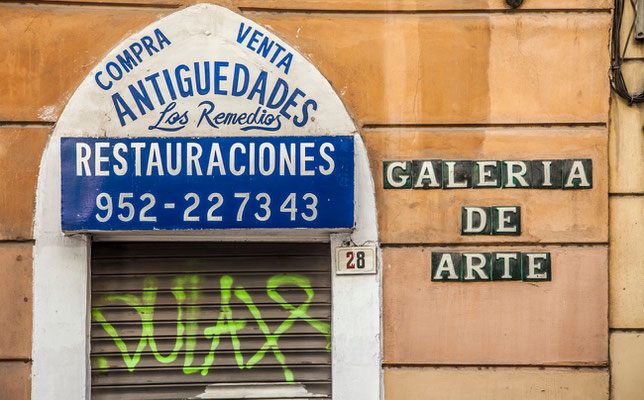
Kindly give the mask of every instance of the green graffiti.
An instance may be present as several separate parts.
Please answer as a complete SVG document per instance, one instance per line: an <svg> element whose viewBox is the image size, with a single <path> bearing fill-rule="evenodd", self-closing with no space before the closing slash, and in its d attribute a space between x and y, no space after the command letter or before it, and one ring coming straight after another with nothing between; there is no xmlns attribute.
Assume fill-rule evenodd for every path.
<svg viewBox="0 0 644 400"><path fill-rule="evenodd" d="M156 296L158 288L156 277L146 278L143 283L143 293L140 298L131 294L104 295L103 300L110 303L123 303L137 311L141 321L141 336L135 352L130 352L114 326L106 320L100 307L92 308L92 316L110 336L121 353L122 358L129 371L133 372L140 361L142 352L149 346L156 360L162 363L173 363L185 344L185 355L183 369L184 374L200 373L205 377L215 361L215 354L222 336L229 336L232 344L235 360L239 369L251 369L265 357L270 351L282 367L285 381L290 383L294 382L294 375L288 367L286 358L279 347L278 340L299 318L324 335L327 341L327 352L331 347L331 324L313 319L307 312L315 294L307 277L295 274L282 274L270 277L266 284L266 292L273 301L289 312L289 316L272 333L251 296L241 285L233 287L234 279L227 274L220 278L221 303L220 310L215 326L206 327L203 332L203 336L211 341L210 349L201 365L193 366L195 349L199 332L198 321L201 310L198 304L202 295L199 289L202 278L193 274L173 279L171 291L176 301L177 313L177 329L174 348L167 357L159 353L154 335L154 317ZM264 345L245 363L237 333L246 327L246 321L234 319L230 301L233 294L244 304L251 314L265 338ZM288 284L305 290L307 299L297 307L291 304L279 294L278 289ZM108 369L108 363L104 357L99 357L97 361L99 369Z"/></svg>
<svg viewBox="0 0 644 400"><path fill-rule="evenodd" d="M109 365L107 359L104 357L100 357L97 359L98 369L108 369L109 367Z"/></svg>
<svg viewBox="0 0 644 400"><path fill-rule="evenodd" d="M216 326L207 328L203 331L205 336L212 339L212 343L210 351L206 357L203 366L202 375L208 374L208 369L214 361L214 353L219 344L220 336L226 334L230 334L236 361L240 369L244 369L244 363L239 339L235 333L245 327L245 321L234 321L232 317L232 311L229 305L231 296L231 290L233 278L229 276L223 276L220 281L221 289L221 302L222 304L220 314Z"/></svg>
<svg viewBox="0 0 644 400"><path fill-rule="evenodd" d="M183 336L185 328L182 322L183 318L183 309L182 305L185 300L185 296L177 296L177 293L173 292L177 301L177 333L175 339L175 345L173 350L168 356L164 356L158 352L156 341L154 337L154 307L156 299L157 287L157 283L156 278L150 277L144 280L143 294L140 298L132 294L105 295L104 300L111 302L122 302L136 310L140 317L141 321L141 336L136 350L133 356L131 356L124 342L120 337L112 324L106 320L100 308L93 308L92 315L95 321L99 322L105 331L110 335L121 352L124 361L129 371L133 371L140 360L142 351L149 345L156 360L162 363L170 363L175 361L183 344Z"/></svg>
<svg viewBox="0 0 644 400"><path fill-rule="evenodd" d="M257 322L266 339L265 343L255 355L251 357L247 364L247 368L252 368L255 364L263 359L268 349L270 349L273 353L275 357L282 366L284 373L286 382L293 382L294 378L292 373L286 364L286 360L277 343L278 336L280 335L271 333L267 325L263 320L260 312L253 302L251 297L242 287L237 287L234 295L244 302Z"/></svg>
<svg viewBox="0 0 644 400"><path fill-rule="evenodd" d="M270 278L267 283L267 292L270 298L290 312L289 316L272 334L262 319L259 311L246 291L241 288L236 289L235 293L237 297L245 303L258 323L259 326L266 338L266 341L259 351L248 361L247 366L250 368L263 359L267 351L271 350L278 361L282 366L286 382L293 382L294 378L292 373L286 364L286 359L279 349L278 340L280 336L291 327L297 318L301 318L319 331L324 334L327 339L327 350L330 350L330 325L312 318L306 314L310 303L314 296L314 291L311 289L310 282L304 275L277 275ZM294 307L283 298L276 290L279 287L288 284L296 285L305 290L308 299L298 307Z"/></svg>
<svg viewBox="0 0 644 400"><path fill-rule="evenodd" d="M330 350L331 336L331 330L329 324L314 319L307 314L308 307L314 296L314 292L310 285L310 281L305 276L299 275L278 275L270 278L267 283L267 292L270 297L284 308L290 311L291 313L287 320L282 323L275 333L280 334L289 329L298 317L309 323L314 328L324 334L327 340L327 350ZM305 290L308 299L300 306L296 308L290 304L278 293L276 289L281 286L290 284L295 285Z"/></svg>
<svg viewBox="0 0 644 400"><path fill-rule="evenodd" d="M186 352L183 369L184 373L189 374L199 371L200 368L191 368L194 357L194 350L196 346L196 336L198 332L198 325L197 321L200 313L200 307L196 305L202 294L198 291L201 280L199 276L191 275L193 276L180 277L175 279L171 291L177 302L183 302L189 297L188 303L192 305L186 307L186 342ZM188 290L186 295L186 285ZM178 324L180 323L178 315Z"/></svg>

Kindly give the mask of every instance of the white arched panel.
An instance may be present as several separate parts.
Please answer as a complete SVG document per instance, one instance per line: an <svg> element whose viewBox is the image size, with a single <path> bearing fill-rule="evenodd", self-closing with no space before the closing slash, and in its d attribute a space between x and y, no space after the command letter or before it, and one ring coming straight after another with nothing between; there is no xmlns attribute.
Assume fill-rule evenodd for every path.
<svg viewBox="0 0 644 400"><path fill-rule="evenodd" d="M157 21L122 42L99 62L70 99L55 128L42 159L37 192L34 235L34 308L32 397L63 400L89 398L90 384L88 317L90 234L66 236L61 230L61 162L60 143L62 137L191 137L353 135L355 145L354 228L348 231L292 229L268 230L230 230L118 232L100 234L102 240L151 240L330 241L332 250L344 244L378 245L374 189L365 147L347 110L329 83L312 64L295 49L267 29L223 7L200 3L179 11ZM377 275L333 276L333 396L337 399L381 399L380 267Z"/></svg>

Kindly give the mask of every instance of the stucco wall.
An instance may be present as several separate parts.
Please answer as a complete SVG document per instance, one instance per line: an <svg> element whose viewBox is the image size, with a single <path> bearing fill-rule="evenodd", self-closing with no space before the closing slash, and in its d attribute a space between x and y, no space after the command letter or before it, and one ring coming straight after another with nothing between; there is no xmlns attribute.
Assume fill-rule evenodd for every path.
<svg viewBox="0 0 644 400"><path fill-rule="evenodd" d="M641 105L631 105L613 93L611 97L610 150L610 246L610 326L611 391L613 400L641 399L644 395L641 388L644 353L644 306L644 240L644 113ZM642 57L644 53L644 45L631 39L626 55L626 61L622 68L630 93L641 91L644 86ZM622 29L622 41L627 37L633 15L632 6L626 4Z"/></svg>
<svg viewBox="0 0 644 400"><path fill-rule="evenodd" d="M644 140L640 110L613 99L609 162L609 61L608 42L612 2L608 0L526 0L520 10L510 11L503 0L432 1L338 0L240 0L220 3L267 27L296 47L316 65L341 96L360 129L372 162L383 251L384 303L385 394L387 399L547 399L607 399L609 395L608 262L610 252L612 393L616 399L635 399L637 376L631 372L641 363L634 348L644 348L644 336L631 329L644 329L644 253L640 250L644 237ZM30 399L31 317L31 258L34 196L40 158L49 134L72 93L95 64L122 39L190 2L117 0L111 1L4 3L0 6L0 173L0 303L0 368L0 386L11 399ZM594 189L573 193L518 190L421 193L386 191L382 188L382 160L422 158L507 159L594 158ZM443 285L429 282L428 251L444 248L464 249L474 244L482 252L519 244L518 249L546 249L553 254L553 282L546 284L515 282ZM493 243L458 235L458 209L464 205L522 205L526 233L517 239ZM634 62L629 76L635 79L642 66Z"/></svg>

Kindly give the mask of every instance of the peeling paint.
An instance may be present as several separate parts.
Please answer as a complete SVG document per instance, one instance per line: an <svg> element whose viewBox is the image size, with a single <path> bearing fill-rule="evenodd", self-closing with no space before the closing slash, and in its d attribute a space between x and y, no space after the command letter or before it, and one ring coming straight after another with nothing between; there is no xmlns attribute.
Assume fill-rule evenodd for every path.
<svg viewBox="0 0 644 400"><path fill-rule="evenodd" d="M49 106L45 106L41 107L38 111L38 118L45 121L52 121L52 122L56 121L58 113L56 106L50 105Z"/></svg>

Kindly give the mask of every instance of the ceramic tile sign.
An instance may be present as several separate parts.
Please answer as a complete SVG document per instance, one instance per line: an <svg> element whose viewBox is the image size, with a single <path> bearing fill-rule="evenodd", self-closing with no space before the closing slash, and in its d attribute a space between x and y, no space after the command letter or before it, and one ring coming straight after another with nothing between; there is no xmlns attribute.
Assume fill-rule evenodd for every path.
<svg viewBox="0 0 644 400"><path fill-rule="evenodd" d="M576 190L593 189L592 159L534 160L458 160L425 159L421 160L383 160L383 189L444 190L471 189L485 190L498 189ZM497 249L493 252L431 252L431 281L445 282L514 281L548 281L552 279L551 257L549 252L516 252ZM460 236L489 235L493 237L521 235L521 207L516 205L477 206L473 205L461 205Z"/></svg>
<svg viewBox="0 0 644 400"><path fill-rule="evenodd" d="M363 247L342 247L336 249L336 274L376 274L376 251L375 247L361 246Z"/></svg>
<svg viewBox="0 0 644 400"><path fill-rule="evenodd" d="M431 259L431 281L458 281L465 282L488 281L511 281L515 280L530 281L548 281L552 280L551 263L551 257L549 252L533 252L529 253L505 251L491 252L432 252ZM521 208L517 206L494 206L490 207L462 206L461 211L461 235L521 235Z"/></svg>
<svg viewBox="0 0 644 400"><path fill-rule="evenodd" d="M402 161L397 160L383 161L383 175L384 189L491 189L495 188L512 189L592 189L592 159L567 159L565 160L513 160L499 161L477 160L424 160Z"/></svg>
<svg viewBox="0 0 644 400"><path fill-rule="evenodd" d="M152 230L248 228L352 228L354 224L354 136L289 136L265 137L180 138L61 138L62 228L66 231Z"/></svg>
<svg viewBox="0 0 644 400"><path fill-rule="evenodd" d="M516 236L521 234L521 207L517 206L503 206L485 207L463 206L461 209L461 235L507 235Z"/></svg>
<svg viewBox="0 0 644 400"><path fill-rule="evenodd" d="M551 281L551 256L549 252L517 252L506 251L502 252L432 252L431 259L431 281L458 281L465 282L488 281L511 281L515 280L532 281Z"/></svg>

